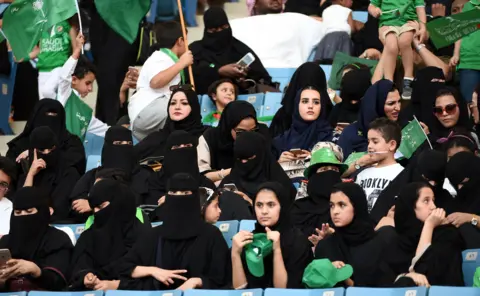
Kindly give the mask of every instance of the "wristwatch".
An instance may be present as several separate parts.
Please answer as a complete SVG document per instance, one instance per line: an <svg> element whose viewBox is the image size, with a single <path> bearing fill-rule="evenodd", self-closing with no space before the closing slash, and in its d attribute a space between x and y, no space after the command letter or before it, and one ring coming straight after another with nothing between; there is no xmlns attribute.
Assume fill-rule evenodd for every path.
<svg viewBox="0 0 480 296"><path fill-rule="evenodd" d="M354 167L356 170L360 170L361 168L361 167L355 160Z"/></svg>
<svg viewBox="0 0 480 296"><path fill-rule="evenodd" d="M471 223L473 226L477 226L478 222L478 219L476 215L473 215L472 220L471 218Z"/></svg>

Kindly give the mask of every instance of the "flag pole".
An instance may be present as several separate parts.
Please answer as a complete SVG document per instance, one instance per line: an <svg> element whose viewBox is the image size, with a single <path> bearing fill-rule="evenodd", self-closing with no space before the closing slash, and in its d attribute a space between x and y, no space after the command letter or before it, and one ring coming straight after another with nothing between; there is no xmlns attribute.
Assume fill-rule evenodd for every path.
<svg viewBox="0 0 480 296"><path fill-rule="evenodd" d="M80 11L78 2L77 0L73 0L75 4L77 12L79 23L79 29L80 33L84 34L83 33L82 24ZM84 54L84 49L82 45L82 54Z"/></svg>
<svg viewBox="0 0 480 296"><path fill-rule="evenodd" d="M422 131L424 134L429 145L431 149L432 151L433 149L433 147L428 137L428 136L423 129L423 128L418 120L415 115L413 116L418 125L420 126Z"/></svg>
<svg viewBox="0 0 480 296"><path fill-rule="evenodd" d="M181 0L177 0L178 9L179 13L182 30L183 37L185 45L185 49L187 53L188 49L189 51L188 44L186 29L185 21L184 19L182 7ZM194 80L193 76L192 65L188 66L188 70L190 82L194 89L195 87Z"/></svg>

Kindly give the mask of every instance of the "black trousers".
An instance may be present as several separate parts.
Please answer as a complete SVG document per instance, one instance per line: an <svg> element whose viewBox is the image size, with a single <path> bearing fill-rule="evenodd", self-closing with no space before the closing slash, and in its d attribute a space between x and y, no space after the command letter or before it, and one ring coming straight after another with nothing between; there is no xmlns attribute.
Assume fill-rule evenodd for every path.
<svg viewBox="0 0 480 296"><path fill-rule="evenodd" d="M96 117L109 125L115 125L119 116L120 105L119 98L120 89L129 66L134 66L138 47L137 42L130 44L122 37L109 27L107 23L103 20L93 6L91 15L90 32L90 38L94 62L97 68L97 72L96 76L98 88L96 107Z"/></svg>

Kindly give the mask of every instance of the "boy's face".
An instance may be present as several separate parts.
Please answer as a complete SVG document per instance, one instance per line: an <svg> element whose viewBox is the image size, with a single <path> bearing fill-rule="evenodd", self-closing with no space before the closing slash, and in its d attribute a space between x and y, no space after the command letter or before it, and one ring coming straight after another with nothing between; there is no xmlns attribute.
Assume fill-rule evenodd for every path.
<svg viewBox="0 0 480 296"><path fill-rule="evenodd" d="M343 6L349 8L351 8L353 4L353 1L351 0L341 0L340 3Z"/></svg>
<svg viewBox="0 0 480 296"><path fill-rule="evenodd" d="M93 84L95 80L95 76L92 72L88 72L83 78L77 78L76 76L72 76L72 88L76 90L80 95L84 99L87 95L93 91Z"/></svg>
<svg viewBox="0 0 480 296"><path fill-rule="evenodd" d="M178 57L182 56L186 51L185 46L185 42L183 38L184 37L180 37L177 41L176 46L177 44L178 50Z"/></svg>
<svg viewBox="0 0 480 296"><path fill-rule="evenodd" d="M368 152L373 154L377 156L377 159L382 160L387 157L389 153L394 153L396 149L396 141L392 140L387 142L381 132L377 130L370 129L368 132Z"/></svg>

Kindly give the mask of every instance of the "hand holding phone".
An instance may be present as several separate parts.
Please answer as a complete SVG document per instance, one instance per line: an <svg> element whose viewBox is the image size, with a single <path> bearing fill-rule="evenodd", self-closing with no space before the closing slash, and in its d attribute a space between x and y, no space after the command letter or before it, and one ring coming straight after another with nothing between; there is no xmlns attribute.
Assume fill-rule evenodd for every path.
<svg viewBox="0 0 480 296"><path fill-rule="evenodd" d="M0 249L0 267L1 267L6 265L8 261L12 259L11 254L9 250L10 249Z"/></svg>
<svg viewBox="0 0 480 296"><path fill-rule="evenodd" d="M297 158L306 158L311 154L308 151L300 149L291 149L290 152Z"/></svg>
<svg viewBox="0 0 480 296"><path fill-rule="evenodd" d="M238 191L238 190L235 184L234 183L230 183L228 184L224 184L223 188L224 187L227 190L233 192Z"/></svg>

